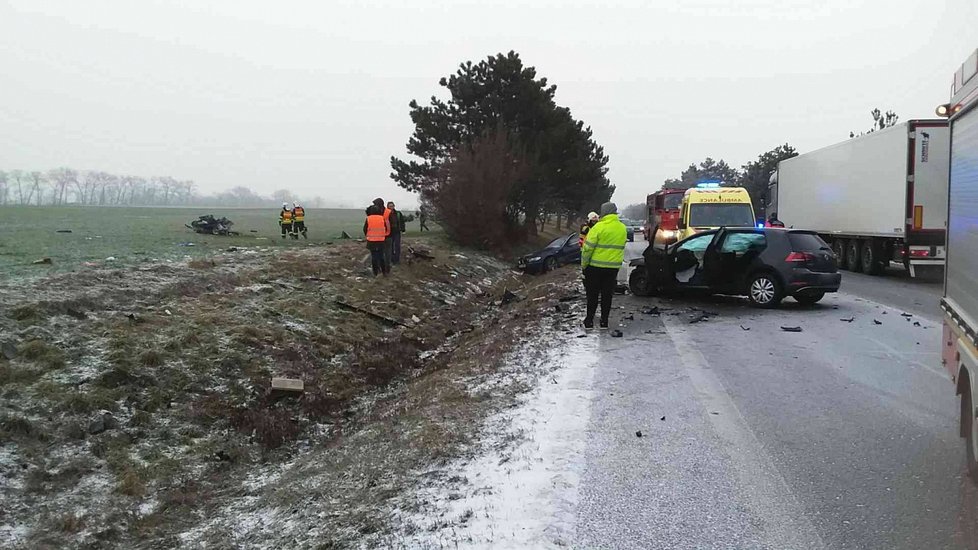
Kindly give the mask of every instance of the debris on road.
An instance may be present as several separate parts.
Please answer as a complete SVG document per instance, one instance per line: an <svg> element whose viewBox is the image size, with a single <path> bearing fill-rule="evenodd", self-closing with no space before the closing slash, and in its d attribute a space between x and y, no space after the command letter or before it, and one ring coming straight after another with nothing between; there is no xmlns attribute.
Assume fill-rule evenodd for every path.
<svg viewBox="0 0 978 550"><path fill-rule="evenodd" d="M567 302L579 300L578 299L582 296L578 293L574 293L572 294L566 295L558 299L559 302Z"/></svg>
<svg viewBox="0 0 978 550"><path fill-rule="evenodd" d="M882 322L878 320L874 319L873 322L876 325L882 325Z"/></svg>
<svg viewBox="0 0 978 550"><path fill-rule="evenodd" d="M616 329L610 332L612 337L619 338L623 336L623 332L620 330Z"/></svg>
<svg viewBox="0 0 978 550"><path fill-rule="evenodd" d="M922 326L920 322L918 321L914 321L913 326L920 327Z"/></svg>
<svg viewBox="0 0 978 550"><path fill-rule="evenodd" d="M643 437L643 434L641 430L637 430L639 431L636 431L635 436L639 438Z"/></svg>
<svg viewBox="0 0 978 550"><path fill-rule="evenodd" d="M903 312L905 313L901 313L901 317L902 316L909 319L909 318L913 317L913 315L909 313Z"/></svg>
<svg viewBox="0 0 978 550"><path fill-rule="evenodd" d="M655 306L651 307L645 307L641 310L641 314L648 315L660 315L660 311L659 307Z"/></svg>
<svg viewBox="0 0 978 550"><path fill-rule="evenodd" d="M660 421L664 421L666 420L666 416L662 416L660 419Z"/></svg>
<svg viewBox="0 0 978 550"><path fill-rule="evenodd" d="M705 314L701 314L695 317L694 317L689 320L689 324L694 324L707 321L709 320L709 316Z"/></svg>
<svg viewBox="0 0 978 550"><path fill-rule="evenodd" d="M621 294L623 295L627 293L628 289L628 284L619 283L616 285L615 292L617 294Z"/></svg>
<svg viewBox="0 0 978 550"><path fill-rule="evenodd" d="M747 331L751 330L750 327L746 327L742 325L740 325L740 328L745 331Z"/></svg>
<svg viewBox="0 0 978 550"><path fill-rule="evenodd" d="M32 264L35 265L44 265L51 264L53 263L51 258L47 257L33 261Z"/></svg>
<svg viewBox="0 0 978 550"><path fill-rule="evenodd" d="M788 332L798 333L802 332L802 328L799 326L782 326L779 328L783 331Z"/></svg>
<svg viewBox="0 0 978 550"><path fill-rule="evenodd" d="M56 230L56 233L72 233L72 230L69 230L64 229L60 230Z"/></svg>
<svg viewBox="0 0 978 550"><path fill-rule="evenodd" d="M852 323L855 319L855 317L851 317L849 318L841 318L840 321L845 322Z"/></svg>

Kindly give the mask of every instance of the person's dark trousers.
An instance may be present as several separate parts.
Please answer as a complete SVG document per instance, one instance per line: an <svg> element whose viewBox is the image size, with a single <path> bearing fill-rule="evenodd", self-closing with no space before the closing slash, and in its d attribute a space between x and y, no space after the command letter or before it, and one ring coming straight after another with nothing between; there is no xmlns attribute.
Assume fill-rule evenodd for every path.
<svg viewBox="0 0 978 550"><path fill-rule="evenodd" d="M386 237L383 243L383 254L386 268L385 271L389 273L392 262L393 236L393 232L392 234Z"/></svg>
<svg viewBox="0 0 978 550"><path fill-rule="evenodd" d="M391 263L394 265L398 265L400 261L401 251L401 232L392 232L390 237L392 242L391 247L392 247L391 254Z"/></svg>
<svg viewBox="0 0 978 550"><path fill-rule="evenodd" d="M585 323L593 323L600 299L601 311L600 323L607 325L618 275L619 269L589 266L584 269L584 283L587 299L587 306Z"/></svg>
<svg viewBox="0 0 978 550"><path fill-rule="evenodd" d="M286 239L289 234L291 233L292 228L292 224L281 224L282 239Z"/></svg>
<svg viewBox="0 0 978 550"><path fill-rule="evenodd" d="M372 268L374 276L376 276L381 273L386 274L388 270L385 268L384 251L384 244L381 242L368 242L367 248L370 251Z"/></svg>

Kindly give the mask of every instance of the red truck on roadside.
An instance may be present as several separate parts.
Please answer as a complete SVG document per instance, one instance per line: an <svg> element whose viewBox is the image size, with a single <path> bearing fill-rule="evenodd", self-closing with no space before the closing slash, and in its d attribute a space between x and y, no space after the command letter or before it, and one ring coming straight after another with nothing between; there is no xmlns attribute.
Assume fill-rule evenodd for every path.
<svg viewBox="0 0 978 550"><path fill-rule="evenodd" d="M644 231L646 241L653 244L667 245L676 241L679 233L678 226L682 201L685 189L678 189L666 188L651 194L647 195L647 216Z"/></svg>

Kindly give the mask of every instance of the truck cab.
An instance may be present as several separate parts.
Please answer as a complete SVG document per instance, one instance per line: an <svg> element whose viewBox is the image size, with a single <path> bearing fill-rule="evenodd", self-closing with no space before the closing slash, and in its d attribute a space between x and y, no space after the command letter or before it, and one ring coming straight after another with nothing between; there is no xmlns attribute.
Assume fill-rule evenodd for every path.
<svg viewBox="0 0 978 550"><path fill-rule="evenodd" d="M676 240L682 240L696 233L721 227L753 227L755 223L755 216L749 193L743 187L722 187L720 182L701 182L695 187L686 190L681 201Z"/></svg>
<svg viewBox="0 0 978 550"><path fill-rule="evenodd" d="M656 192L647 196L647 218L644 230L646 241L655 245L664 246L676 242L678 235L678 223L682 201L685 190L668 188Z"/></svg>

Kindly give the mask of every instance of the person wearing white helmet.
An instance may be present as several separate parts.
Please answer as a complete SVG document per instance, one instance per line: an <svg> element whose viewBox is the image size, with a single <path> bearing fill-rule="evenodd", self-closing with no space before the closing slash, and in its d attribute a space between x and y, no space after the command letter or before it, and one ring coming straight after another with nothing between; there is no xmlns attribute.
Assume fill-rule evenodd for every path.
<svg viewBox="0 0 978 550"><path fill-rule="evenodd" d="M293 216L293 238L298 239L298 236L301 232L303 238L307 239L307 229L304 220L304 208L296 201L294 201L292 210Z"/></svg>
<svg viewBox="0 0 978 550"><path fill-rule="evenodd" d="M591 211L587 216L587 222L581 226L579 238L579 246L583 246L587 234L590 229L599 219L599 215L595 212Z"/></svg>
<svg viewBox="0 0 978 550"><path fill-rule="evenodd" d="M291 234L294 220L293 211L289 208L287 203L283 202L279 222L281 229L281 235L282 239L286 239Z"/></svg>

